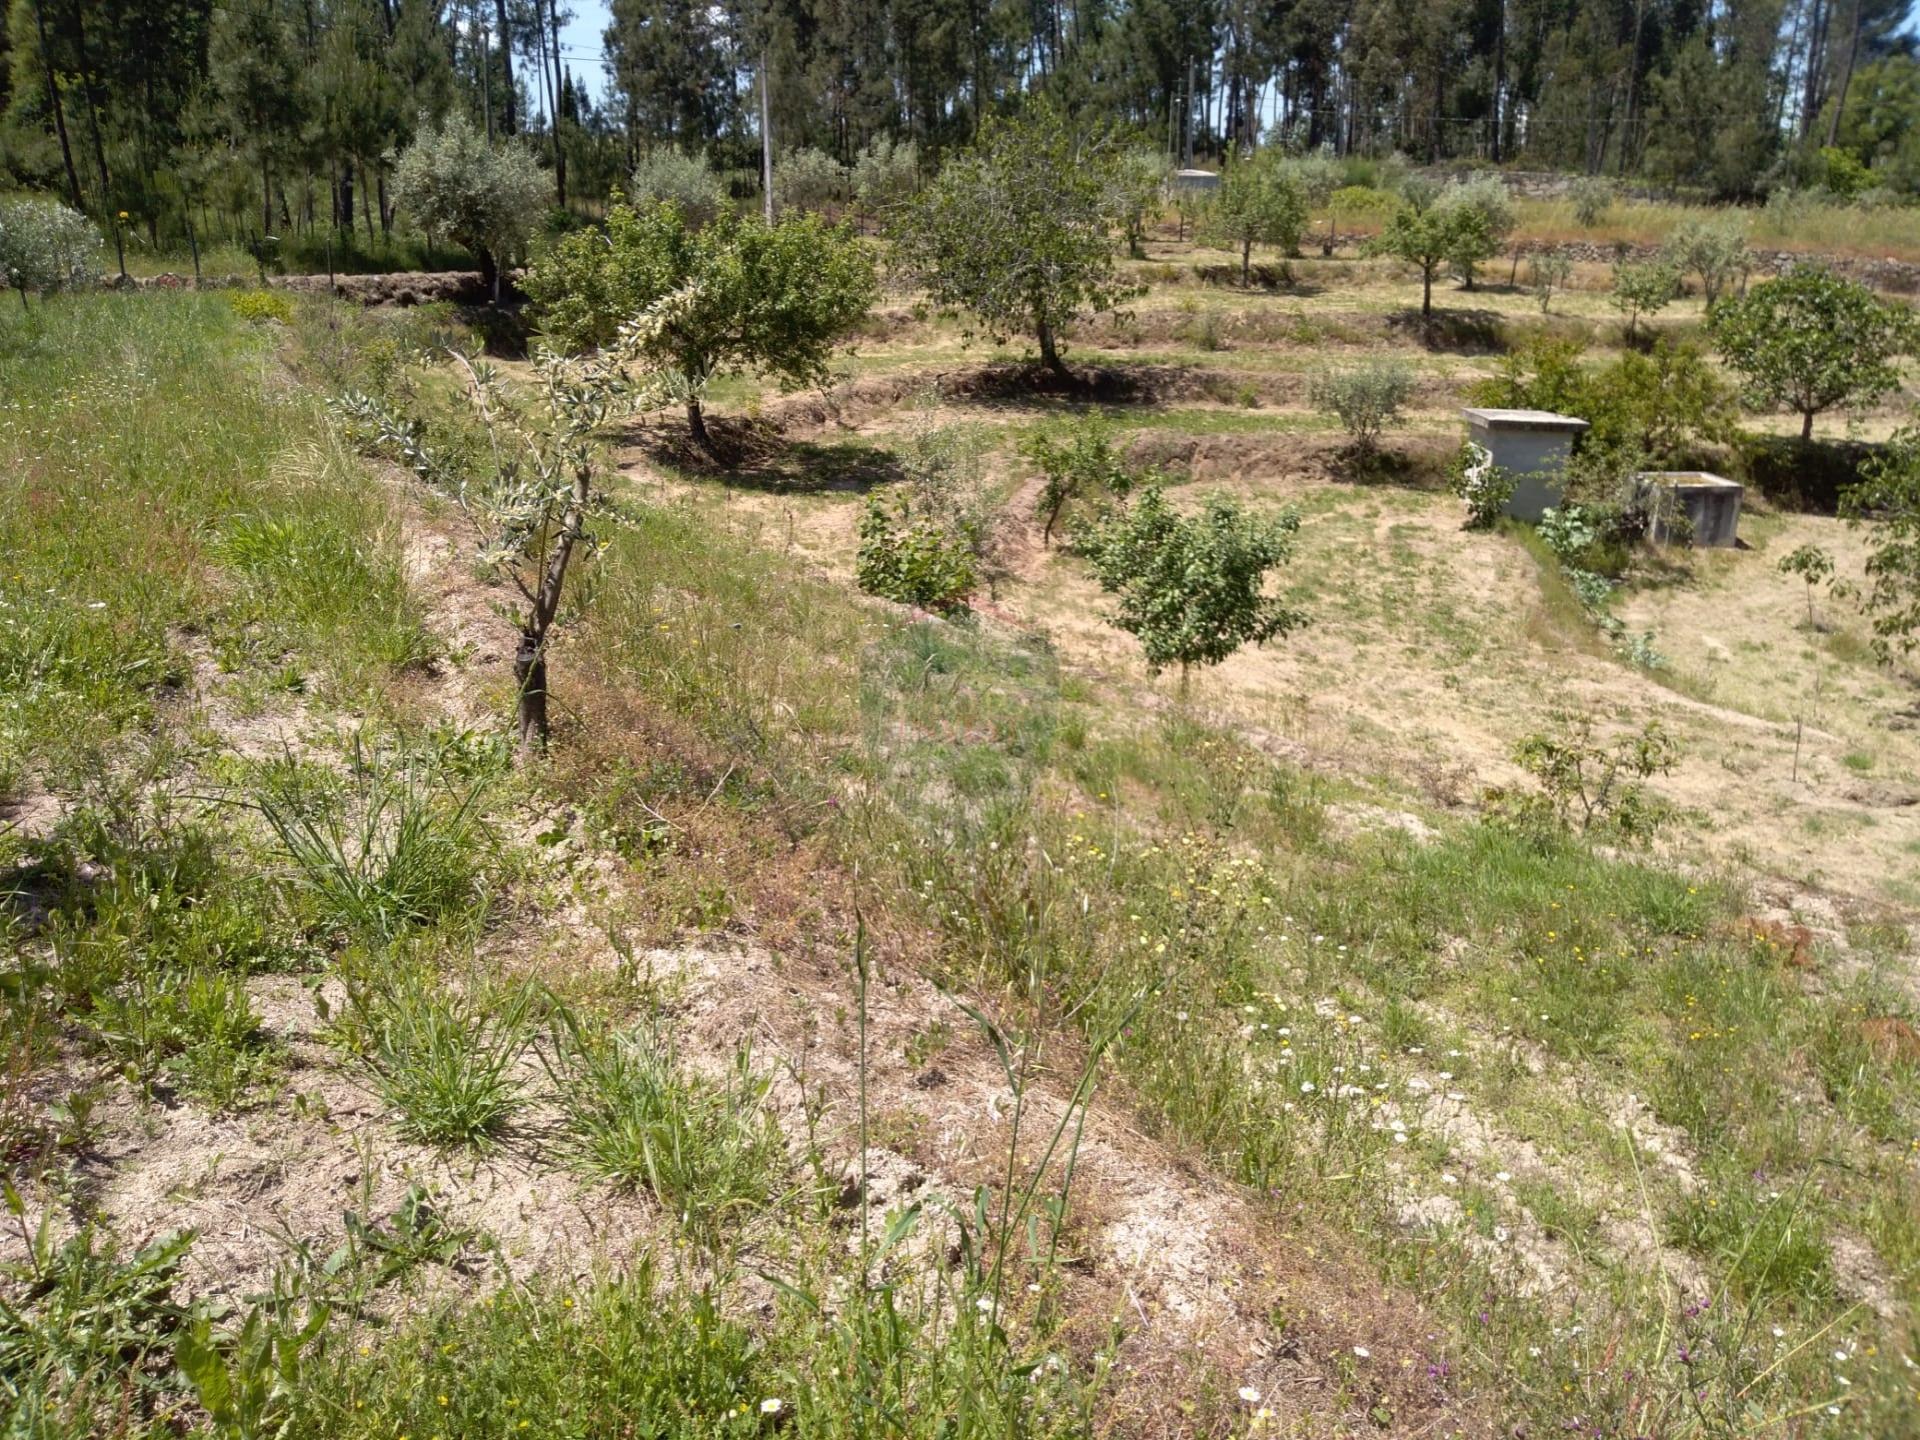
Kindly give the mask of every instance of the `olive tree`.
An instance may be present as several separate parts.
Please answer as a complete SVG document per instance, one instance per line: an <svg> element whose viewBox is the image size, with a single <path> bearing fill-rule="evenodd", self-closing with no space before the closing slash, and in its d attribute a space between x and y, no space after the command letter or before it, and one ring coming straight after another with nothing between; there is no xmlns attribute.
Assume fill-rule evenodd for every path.
<svg viewBox="0 0 1920 1440"><path fill-rule="evenodd" d="M1896 360L1915 346L1915 322L1907 309L1880 300L1867 288L1817 265L1801 264L1783 276L1754 286L1745 296L1720 302L1710 314L1710 329L1723 360L1745 377L1744 398L1752 408L1787 407L1802 416L1801 439L1810 441L1815 416L1838 405L1871 403L1900 384Z"/></svg>
<svg viewBox="0 0 1920 1440"><path fill-rule="evenodd" d="M1206 244L1240 252L1241 285L1250 284L1251 251L1256 244L1274 245L1288 255L1296 251L1310 213L1305 189L1293 174L1267 157L1235 160L1226 167L1217 193L1202 218L1201 237Z"/></svg>
<svg viewBox="0 0 1920 1440"><path fill-rule="evenodd" d="M911 139L897 142L885 135L880 135L856 154L850 173L850 184L855 201L864 217L876 217L889 211L912 196L919 179L919 158L916 144Z"/></svg>
<svg viewBox="0 0 1920 1440"><path fill-rule="evenodd" d="M1550 313L1550 304L1554 292L1565 288L1572 275L1572 263L1570 257L1562 250L1556 248L1534 253L1529 260L1528 279L1538 295L1542 313Z"/></svg>
<svg viewBox="0 0 1920 1440"><path fill-rule="evenodd" d="M462 395L489 441L489 463L476 467L431 447L426 426L372 397L350 393L338 406L357 439L387 454L456 500L476 529L481 565L512 585L522 599L514 667L518 737L523 758L544 753L550 734L548 678L549 649L571 567L591 546L590 523L604 505L596 434L610 419L661 403L662 391L640 368L653 343L652 332L671 318L665 306L624 327L612 343L585 361L569 361L547 350L537 355L528 384L506 386L488 363L455 354L464 383Z"/></svg>
<svg viewBox="0 0 1920 1440"><path fill-rule="evenodd" d="M50 199L23 197L0 200L0 279L18 292L24 309L29 291L42 294L89 283L99 276L103 240L98 230L86 217Z"/></svg>
<svg viewBox="0 0 1920 1440"><path fill-rule="evenodd" d="M1013 119L988 121L975 147L955 157L897 218L892 230L894 267L901 279L924 288L936 304L966 311L992 339L1025 332L1037 340L1041 361L1062 380L1073 381L1058 352L1057 330L1081 315L1114 310L1140 290L1117 276L1112 231L1116 223L1114 169L1121 151L1112 134L1076 129L1051 105L1034 101Z"/></svg>
<svg viewBox="0 0 1920 1440"><path fill-rule="evenodd" d="M423 124L395 167L396 200L424 229L448 236L472 252L494 300L500 299L502 269L523 249L544 211L548 185L531 151L514 141L495 146L466 118L456 113L439 125Z"/></svg>
<svg viewBox="0 0 1920 1440"><path fill-rule="evenodd" d="M1267 575L1289 557L1299 518L1289 510L1271 518L1252 517L1226 496L1210 496L1199 515L1184 515L1170 505L1160 484L1149 484L1132 504L1110 516L1087 536L1082 547L1103 590L1117 599L1111 622L1140 641L1150 673L1178 665L1184 686L1192 666L1218 664L1248 642L1259 644L1305 625L1304 613L1263 592Z"/></svg>
<svg viewBox="0 0 1920 1440"><path fill-rule="evenodd" d="M1130 257L1137 259L1145 258L1144 241L1148 224L1155 212L1167 181L1168 163L1159 150L1143 145L1124 150L1117 158L1111 171L1114 188L1113 208L1126 239Z"/></svg>
<svg viewBox="0 0 1920 1440"><path fill-rule="evenodd" d="M701 398L711 380L722 373L749 371L772 376L788 389L825 381L832 351L866 315L878 294L872 261L850 231L810 216L788 215L772 226L725 211L697 230L672 202L640 209L615 203L604 232L584 231L565 237L530 269L523 284L539 308L542 334L565 351L579 351L609 344L627 322L653 315L635 343L639 359L659 372L685 409L692 437L708 454L721 458L705 424Z"/></svg>
<svg viewBox="0 0 1920 1440"><path fill-rule="evenodd" d="M629 174L627 195L635 207L648 207L663 203L674 204L690 227L700 228L728 207L728 194L720 178L712 170L704 153L691 155L671 146L662 146L643 155Z"/></svg>
<svg viewBox="0 0 1920 1440"><path fill-rule="evenodd" d="M782 207L817 212L844 202L848 192L849 170L826 152L810 147L788 150L776 163L774 169L774 186L777 199Z"/></svg>
<svg viewBox="0 0 1920 1440"><path fill-rule="evenodd" d="M1310 403L1336 417L1348 434L1353 452L1362 459L1373 455L1384 427L1397 417L1414 390L1415 377L1410 367L1398 361L1386 360L1320 372L1309 382Z"/></svg>
<svg viewBox="0 0 1920 1440"><path fill-rule="evenodd" d="M1753 264L1746 246L1746 225L1738 216L1730 214L1712 219L1685 220L1672 231L1662 246L1661 256L1679 275L1693 274L1699 277L1702 295L1711 306L1734 281L1746 275Z"/></svg>

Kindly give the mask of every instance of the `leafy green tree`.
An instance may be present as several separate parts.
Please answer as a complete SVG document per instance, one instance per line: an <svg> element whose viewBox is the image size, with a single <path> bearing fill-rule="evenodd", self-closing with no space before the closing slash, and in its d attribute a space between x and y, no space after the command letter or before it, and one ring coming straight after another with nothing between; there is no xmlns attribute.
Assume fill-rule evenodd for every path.
<svg viewBox="0 0 1920 1440"><path fill-rule="evenodd" d="M1202 219L1201 238L1208 244L1240 252L1242 286L1250 284L1251 251L1257 243L1279 247L1285 255L1295 253L1310 213L1306 193L1294 175L1267 157L1237 160L1226 167L1218 190Z"/></svg>
<svg viewBox="0 0 1920 1440"><path fill-rule="evenodd" d="M904 279L923 287L937 304L965 310L996 340L1021 331L1037 339L1042 362L1064 381L1073 381L1057 350L1057 330L1083 314L1114 310L1140 289L1117 278L1111 233L1116 221L1114 171L1120 151L1111 135L1077 130L1053 106L1034 101L1014 119L988 121L975 148L954 157L897 220L893 230L895 268Z"/></svg>
<svg viewBox="0 0 1920 1440"><path fill-rule="evenodd" d="M43 294L92 282L98 277L104 241L97 228L84 216L52 200L35 197L0 198L0 280L18 292L24 309L29 291Z"/></svg>
<svg viewBox="0 0 1920 1440"><path fill-rule="evenodd" d="M1815 623L1814 594L1817 587L1833 578L1835 567L1831 554L1820 547L1804 543L1782 558L1779 568L1782 573L1795 576L1804 582L1807 593L1808 628L1812 629Z"/></svg>
<svg viewBox="0 0 1920 1440"><path fill-rule="evenodd" d="M1247 515L1228 497L1211 495L1199 515L1185 516L1168 504L1162 486L1152 483L1131 504L1095 528L1082 546L1103 589L1117 598L1112 623L1139 639L1150 673L1178 665L1184 685L1192 666L1218 664L1247 643L1261 644L1306 624L1305 614L1262 592L1268 573L1288 559L1299 520L1290 510L1267 520Z"/></svg>
<svg viewBox="0 0 1920 1440"><path fill-rule="evenodd" d="M879 292L871 258L847 228L825 226L816 216L788 215L772 226L725 211L697 230L671 202L640 210L617 202L608 215L606 231L580 231L563 239L528 271L523 285L540 309L542 331L567 351L604 346L631 320L656 315L638 352L646 362L668 376L684 404L692 436L711 455L719 454L703 420L702 395L714 376L746 369L774 377L787 389L824 381L832 351L867 314Z"/></svg>
<svg viewBox="0 0 1920 1440"><path fill-rule="evenodd" d="M1309 389L1310 402L1335 416L1347 432L1353 451L1361 457L1371 456L1386 425L1396 418L1414 390L1414 374L1410 367L1398 361L1373 361L1350 367L1323 371L1313 377Z"/></svg>
<svg viewBox="0 0 1920 1440"><path fill-rule="evenodd" d="M1367 254L1390 256L1418 269L1423 281L1422 321L1431 328L1433 280L1442 267L1464 254L1473 253L1492 245L1484 214L1471 207L1452 207L1439 204L1439 194L1429 186L1411 183L1403 189L1403 202L1367 247Z"/></svg>
<svg viewBox="0 0 1920 1440"><path fill-rule="evenodd" d="M495 146L463 116L453 115L440 125L424 125L395 167L396 200L428 232L444 234L471 251L496 302L500 298L502 270L526 244L545 210L546 181L531 152L515 141Z"/></svg>
<svg viewBox="0 0 1920 1440"><path fill-rule="evenodd" d="M1786 407L1802 415L1801 439L1810 441L1815 416L1838 405L1870 403L1899 386L1898 357L1913 350L1916 326L1910 312L1881 300L1865 287L1817 265L1800 264L1784 276L1754 286L1744 297L1724 301L1710 313L1710 331L1724 360L1745 377L1745 399L1754 408Z"/></svg>
<svg viewBox="0 0 1920 1440"><path fill-rule="evenodd" d="M1505 183L1496 175L1487 174L1448 184L1436 203L1451 214L1453 237L1448 263L1467 290L1474 290L1478 265L1496 254L1516 222L1515 210Z"/></svg>
<svg viewBox="0 0 1920 1440"><path fill-rule="evenodd" d="M1610 303L1627 318L1626 338L1630 345L1636 338L1638 321L1642 316L1656 313L1672 302L1678 285L1678 276L1672 267L1662 259L1640 262L1621 262L1615 266Z"/></svg>

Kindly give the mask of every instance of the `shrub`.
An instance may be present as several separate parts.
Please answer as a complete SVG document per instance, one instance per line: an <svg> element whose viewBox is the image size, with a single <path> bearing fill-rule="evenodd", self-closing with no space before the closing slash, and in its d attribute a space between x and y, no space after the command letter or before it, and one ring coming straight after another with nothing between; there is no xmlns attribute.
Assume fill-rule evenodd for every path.
<svg viewBox="0 0 1920 1440"><path fill-rule="evenodd" d="M0 199L0 278L19 293L24 308L29 291L43 295L92 283L100 274L100 257L104 243L96 227L84 216L50 199L20 197Z"/></svg>
<svg viewBox="0 0 1920 1440"><path fill-rule="evenodd" d="M876 494L868 498L859 526L859 545L856 558L856 584L866 593L939 612L949 612L963 608L979 581L972 547L936 517L915 510L905 492L890 495Z"/></svg>
<svg viewBox="0 0 1920 1440"><path fill-rule="evenodd" d="M1493 464L1491 452L1471 441L1466 441L1450 463L1447 474L1448 489L1466 504L1468 513L1466 529L1489 529L1504 513L1518 480L1517 475Z"/></svg>
<svg viewBox="0 0 1920 1440"><path fill-rule="evenodd" d="M1134 259L1144 258L1143 242L1149 220L1157 209L1168 174L1168 164L1163 154L1156 148L1137 146L1123 152L1112 169L1111 180L1114 190L1112 205L1128 243L1129 253Z"/></svg>
<svg viewBox="0 0 1920 1440"><path fill-rule="evenodd" d="M1354 367L1325 370L1313 377L1309 389L1310 403L1338 418L1355 450L1363 455L1372 453L1385 426L1397 417L1413 391L1415 378L1411 368L1399 361L1374 361Z"/></svg>
<svg viewBox="0 0 1920 1440"><path fill-rule="evenodd" d="M1836 570L1830 553L1813 544L1803 544L1782 558L1778 567L1781 572L1801 579L1805 585L1807 594L1807 620L1810 630L1815 624L1814 593L1818 586L1831 580Z"/></svg>
<svg viewBox="0 0 1920 1440"><path fill-rule="evenodd" d="M691 155L669 145L651 150L638 161L628 177L628 197L634 209L647 209L665 203L675 207L689 229L699 229L729 207L725 185L710 167L704 153Z"/></svg>
<svg viewBox="0 0 1920 1440"><path fill-rule="evenodd" d="M1869 583L1865 606L1873 618L1875 652L1884 660L1911 653L1920 635L1920 426L1909 426L1896 433L1880 453L1863 465L1861 483L1841 494L1841 512L1854 522L1873 520L1869 553L1865 568Z"/></svg>
<svg viewBox="0 0 1920 1440"><path fill-rule="evenodd" d="M1249 516L1225 496L1210 496L1199 516L1184 516L1167 504L1161 485L1149 485L1136 501L1098 526L1082 546L1103 589L1118 598L1112 623L1139 639L1151 674L1177 664L1184 683L1192 666L1218 664L1246 643L1260 644L1305 625L1305 614L1262 592L1266 574L1288 558L1299 520L1291 510L1269 519Z"/></svg>
<svg viewBox="0 0 1920 1440"><path fill-rule="evenodd" d="M271 321L290 325L295 315L294 304L290 296L280 292L262 289L224 291L227 302L239 318L250 321Z"/></svg>
<svg viewBox="0 0 1920 1440"><path fill-rule="evenodd" d="M399 159L394 172L396 204L410 212L416 223L431 233L443 234L472 251L495 300L500 296L500 272L526 244L544 217L548 183L529 149L513 141L496 147L465 117L456 113L439 125L424 125Z"/></svg>
<svg viewBox="0 0 1920 1440"><path fill-rule="evenodd" d="M1041 472L1045 481L1036 508L1043 521L1043 546L1050 543L1054 530L1068 505L1110 497L1125 497L1136 483L1133 473L1122 461L1112 445L1113 427L1104 417L1096 413L1079 420L1069 420L1042 428L1022 446L1023 453Z"/></svg>

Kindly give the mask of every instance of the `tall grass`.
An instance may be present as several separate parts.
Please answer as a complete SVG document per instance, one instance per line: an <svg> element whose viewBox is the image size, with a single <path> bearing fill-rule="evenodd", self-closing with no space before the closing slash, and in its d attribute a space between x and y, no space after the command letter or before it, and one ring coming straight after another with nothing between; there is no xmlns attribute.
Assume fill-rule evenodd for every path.
<svg viewBox="0 0 1920 1440"><path fill-rule="evenodd" d="M1920 213L1910 207L1863 209L1845 206L1813 205L1772 212L1757 208L1737 212L1750 216L1749 243L1757 247L1840 255L1920 261ZM1596 224L1582 225L1576 218L1573 200L1517 200L1515 239L1560 242L1659 245L1682 223L1724 216L1728 207L1617 199Z"/></svg>
<svg viewBox="0 0 1920 1440"><path fill-rule="evenodd" d="M69 295L0 317L0 530L8 539L0 565L0 790L16 786L30 767L46 767L50 779L70 778L91 747L149 716L157 697L188 679L197 665L283 674L352 691L429 651L419 612L406 586L391 506L327 436L319 399L301 393L275 367L273 327L248 327L218 295Z"/></svg>

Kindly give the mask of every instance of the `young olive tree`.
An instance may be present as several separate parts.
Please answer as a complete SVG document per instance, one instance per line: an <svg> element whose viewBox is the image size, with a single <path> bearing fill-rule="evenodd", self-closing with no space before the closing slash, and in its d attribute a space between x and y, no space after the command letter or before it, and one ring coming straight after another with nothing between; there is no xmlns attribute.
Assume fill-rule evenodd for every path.
<svg viewBox="0 0 1920 1440"><path fill-rule="evenodd" d="M523 249L544 211L548 184L531 151L513 141L496 147L467 119L456 113L439 126L424 123L395 166L396 203L407 210L424 229L446 235L472 252L495 302L500 298L502 269Z"/></svg>
<svg viewBox="0 0 1920 1440"><path fill-rule="evenodd" d="M820 212L846 201L849 184L849 170L827 153L811 147L788 150L776 163L774 169L774 188L781 207L810 212Z"/></svg>
<svg viewBox="0 0 1920 1440"><path fill-rule="evenodd" d="M1414 374L1410 367L1397 361L1375 361L1347 368L1326 370L1315 375L1309 385L1309 402L1336 417L1348 435L1353 452L1362 459L1373 456L1385 426L1398 416L1414 389Z"/></svg>
<svg viewBox="0 0 1920 1440"><path fill-rule="evenodd" d="M30 291L41 295L89 283L99 277L103 238L88 218L50 199L21 197L0 199L0 279L17 291L24 309Z"/></svg>
<svg viewBox="0 0 1920 1440"><path fill-rule="evenodd" d="M1111 168L1114 191L1112 205L1126 239L1130 258L1145 259L1144 242L1149 222L1157 210L1168 175L1168 163L1159 150L1141 145L1122 151Z"/></svg>
<svg viewBox="0 0 1920 1440"><path fill-rule="evenodd" d="M1838 405L1870 403L1893 390L1901 383L1895 360L1914 349L1917 330L1911 312L1879 299L1864 286L1838 276L1821 266L1802 264L1781 277L1755 286L1744 296L1717 304L1710 316L1710 330L1723 359L1745 377L1744 398L1754 409L1784 406L1802 415L1801 440L1811 440L1815 416Z"/></svg>
<svg viewBox="0 0 1920 1440"><path fill-rule="evenodd" d="M902 278L925 289L936 304L967 311L994 340L1025 332L1037 340L1041 361L1063 381L1074 379L1058 355L1057 330L1082 314L1114 310L1140 289L1117 278L1111 232L1116 223L1113 175L1121 151L1111 134L1077 130L1050 104L1032 102L1014 119L988 121L976 146L948 161L938 176L898 217L893 228L893 265Z"/></svg>
<svg viewBox="0 0 1920 1440"><path fill-rule="evenodd" d="M1644 315L1651 315L1666 307L1673 300L1678 284L1678 275L1665 260L1655 260L1641 262L1623 262L1615 266L1610 303L1627 318L1626 340L1630 344L1636 339L1638 320Z"/></svg>
<svg viewBox="0 0 1920 1440"><path fill-rule="evenodd" d="M1151 674L1178 665L1183 689L1193 666L1219 664L1248 642L1261 644L1306 624L1304 613L1263 592L1267 574L1289 557L1299 518L1289 510L1269 519L1249 516L1227 497L1212 495L1199 515L1185 516L1168 504L1161 485L1151 484L1131 504L1094 528L1082 545L1101 587L1117 599L1111 622L1139 640Z"/></svg>
<svg viewBox="0 0 1920 1440"><path fill-rule="evenodd" d="M511 584L523 601L514 664L518 737L523 758L543 753L550 737L548 662L551 641L574 556L592 546L589 522L602 506L597 431L611 419L660 404L663 388L644 371L655 331L670 322L687 297L675 294L624 328L611 344L585 361L569 361L547 350L537 355L530 384L510 387L487 362L454 355L466 383L461 393L485 432L490 452L485 466L465 468L429 448L421 422L401 417L380 400L362 395L345 396L339 408L359 439L386 453L456 499L478 532L480 561L489 571Z"/></svg>
<svg viewBox="0 0 1920 1440"><path fill-rule="evenodd" d="M1695 219L1681 222L1662 245L1661 257L1680 275L1693 274L1699 277L1703 297L1711 307L1729 286L1749 273L1753 261L1747 250L1745 222L1736 215L1730 214L1713 219Z"/></svg>
<svg viewBox="0 0 1920 1440"><path fill-rule="evenodd" d="M1554 292L1565 288L1571 276L1572 261L1562 250L1554 249L1535 253L1529 260L1528 279L1538 295L1542 313L1550 313L1550 304Z"/></svg>
<svg viewBox="0 0 1920 1440"><path fill-rule="evenodd" d="M711 380L722 373L750 371L773 377L786 389L825 382L832 351L869 312L878 289L871 259L845 227L829 227L814 216L785 216L772 226L725 211L697 230L672 202L641 210L617 202L609 212L605 233L580 231L561 240L530 269L523 284L540 309L542 333L563 350L577 352L610 343L626 321L658 312L659 323L645 327L636 341L643 361L664 375L683 404L693 439L715 459L722 458L705 424L701 398Z"/></svg>
<svg viewBox="0 0 1920 1440"><path fill-rule="evenodd" d="M1202 220L1201 239L1214 247L1240 251L1242 287L1249 286L1252 248L1257 244L1276 246L1288 255L1296 251L1310 213L1306 193L1294 175L1267 157L1235 160L1226 166L1219 188Z"/></svg>
<svg viewBox="0 0 1920 1440"><path fill-rule="evenodd" d="M856 154L850 173L851 190L862 217L870 219L884 215L911 197L919 181L919 157L916 143L910 139L897 142L885 135L880 135Z"/></svg>
<svg viewBox="0 0 1920 1440"><path fill-rule="evenodd" d="M661 146L641 157L628 177L627 197L635 208L649 208L665 202L676 206L689 228L699 229L729 207L727 189L711 168L704 153L690 155L672 146Z"/></svg>

